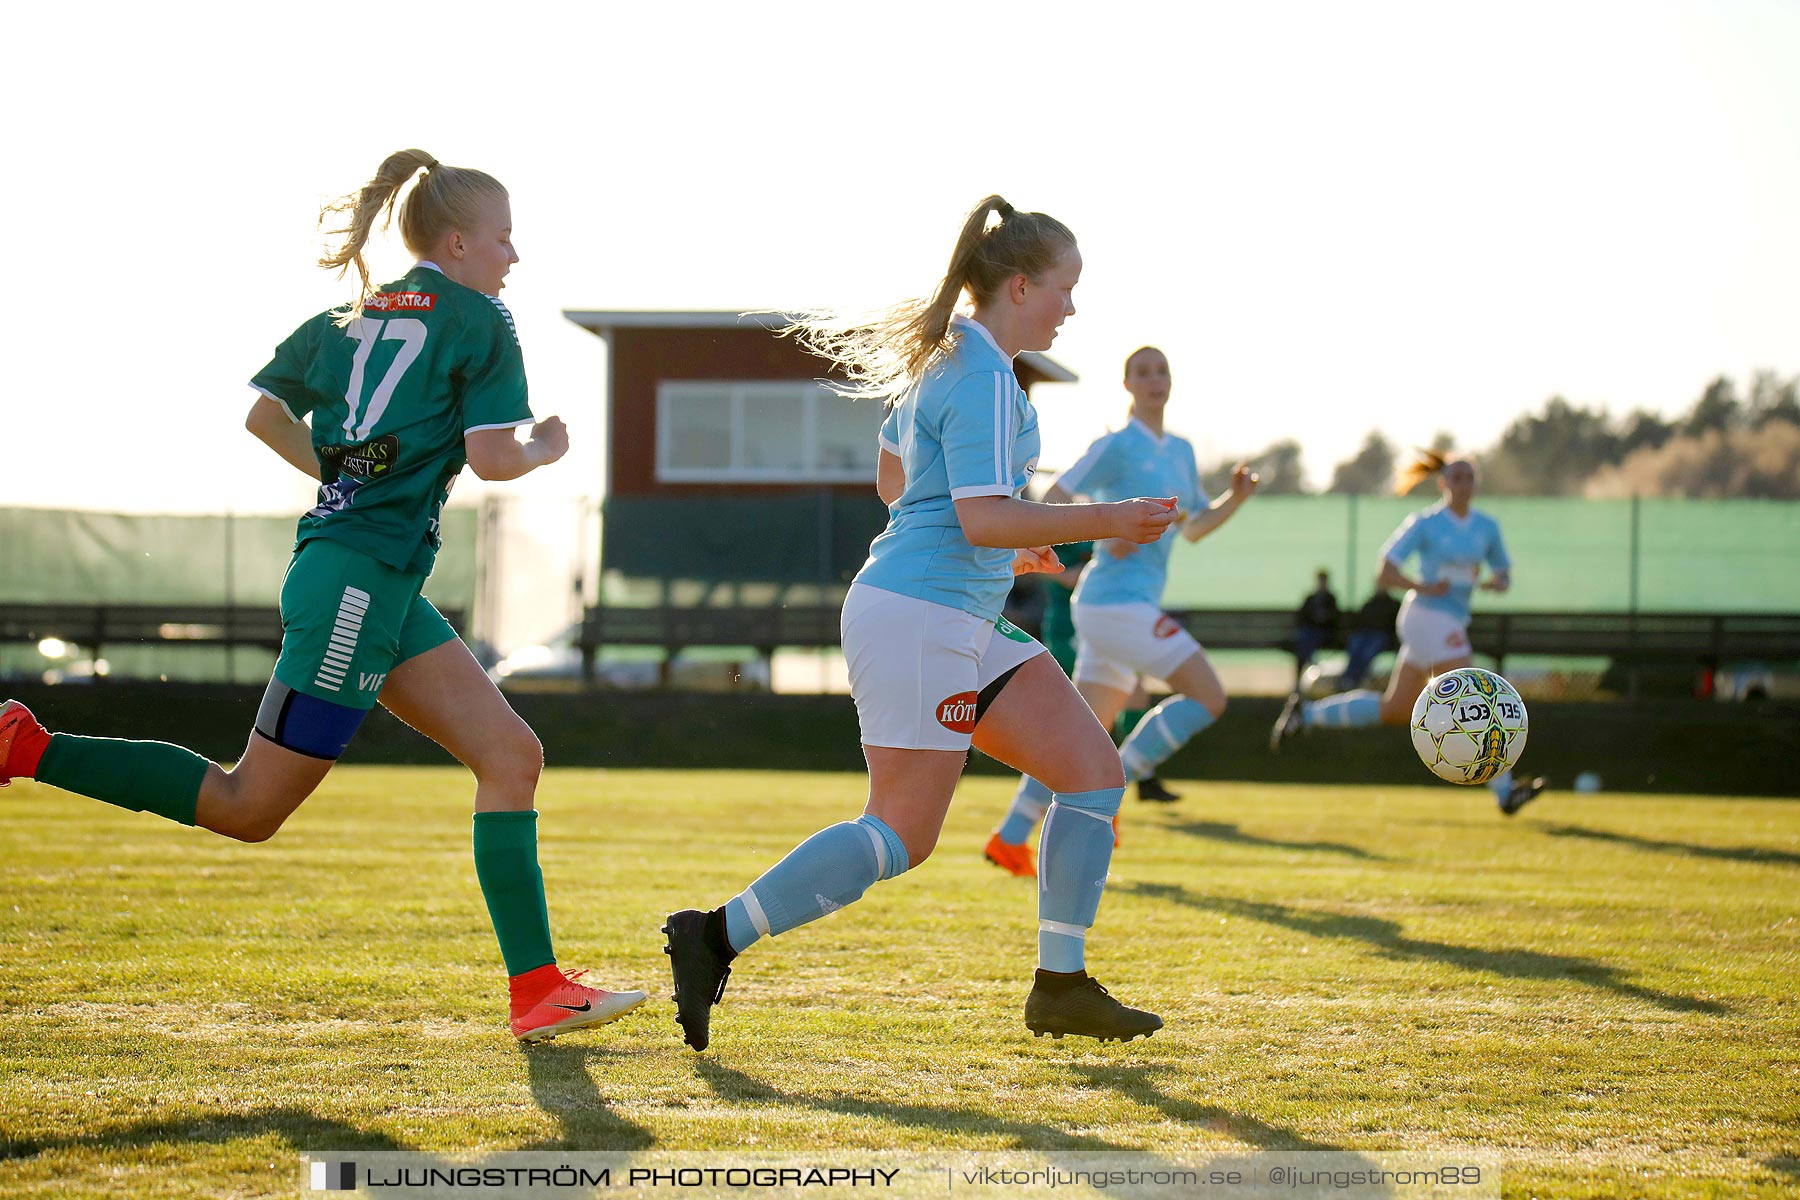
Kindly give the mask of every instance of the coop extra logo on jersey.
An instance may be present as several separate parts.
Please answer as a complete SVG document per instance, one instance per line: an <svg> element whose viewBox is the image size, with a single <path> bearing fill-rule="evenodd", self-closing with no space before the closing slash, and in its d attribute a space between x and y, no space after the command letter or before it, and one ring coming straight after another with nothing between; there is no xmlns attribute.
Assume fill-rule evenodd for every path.
<svg viewBox="0 0 1800 1200"><path fill-rule="evenodd" d="M1153 634L1156 639L1163 639L1175 635L1181 628L1178 622L1168 614L1162 614L1156 622L1153 628Z"/></svg>
<svg viewBox="0 0 1800 1200"><path fill-rule="evenodd" d="M955 732L972 735L976 724L978 694L972 690L950 696L938 704L936 716L940 724Z"/></svg>
<svg viewBox="0 0 1800 1200"><path fill-rule="evenodd" d="M319 449L318 454L330 466L341 474L361 479L370 479L386 474L397 462L400 448L397 436L389 434L359 444L327 446Z"/></svg>
<svg viewBox="0 0 1800 1200"><path fill-rule="evenodd" d="M412 292L379 292L365 299L363 307L365 311L383 312L428 311L434 310L437 298L435 294Z"/></svg>

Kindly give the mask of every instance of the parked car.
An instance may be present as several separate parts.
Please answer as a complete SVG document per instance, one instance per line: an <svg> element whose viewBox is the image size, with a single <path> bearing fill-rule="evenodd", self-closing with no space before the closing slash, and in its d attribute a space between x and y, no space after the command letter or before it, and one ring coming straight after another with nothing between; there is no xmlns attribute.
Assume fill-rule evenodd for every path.
<svg viewBox="0 0 1800 1200"><path fill-rule="evenodd" d="M1773 700L1800 700L1800 663L1783 663L1775 664L1753 661L1728 663L1714 674L1713 693L1718 700L1736 702L1749 702Z"/></svg>

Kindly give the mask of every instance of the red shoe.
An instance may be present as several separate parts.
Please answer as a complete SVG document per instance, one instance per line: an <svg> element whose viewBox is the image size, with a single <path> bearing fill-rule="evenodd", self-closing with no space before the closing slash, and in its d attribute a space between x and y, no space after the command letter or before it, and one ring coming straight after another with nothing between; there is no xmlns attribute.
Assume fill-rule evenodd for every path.
<svg viewBox="0 0 1800 1200"><path fill-rule="evenodd" d="M1113 833L1113 843L1115 850L1120 844L1120 822L1119 817L1116 813L1111 821Z"/></svg>
<svg viewBox="0 0 1800 1200"><path fill-rule="evenodd" d="M987 860L1014 876L1033 878L1037 876L1033 852L1028 845L1015 845L1004 842L996 833L991 835L985 847L984 853Z"/></svg>
<svg viewBox="0 0 1800 1200"><path fill-rule="evenodd" d="M609 991L577 983L586 970L566 971L552 965L511 978L511 1028L515 1037L526 1042L544 1041L570 1031L611 1022L643 1003L647 996L641 991Z"/></svg>
<svg viewBox="0 0 1800 1200"><path fill-rule="evenodd" d="M10 700L0 705L0 786L5 786L15 778L34 778L44 749L48 746L50 735L23 704Z"/></svg>

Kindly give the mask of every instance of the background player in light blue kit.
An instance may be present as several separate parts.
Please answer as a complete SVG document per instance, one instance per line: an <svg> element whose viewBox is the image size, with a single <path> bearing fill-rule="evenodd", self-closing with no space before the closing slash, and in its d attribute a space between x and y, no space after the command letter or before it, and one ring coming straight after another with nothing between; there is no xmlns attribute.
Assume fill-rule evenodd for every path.
<svg viewBox="0 0 1800 1200"><path fill-rule="evenodd" d="M1403 495L1429 475L1436 474L1443 498L1439 504L1408 516L1383 547L1377 587L1406 589L1397 623L1401 644L1386 694L1361 689L1306 703L1298 691L1291 695L1271 734L1271 748L1312 727L1406 726L1418 694L1432 676L1473 663L1473 652L1467 634L1474 591L1506 592L1510 585L1511 562L1495 518L1470 506L1476 487L1476 471L1471 462L1424 451L1420 459L1402 476L1395 489ZM1515 782L1509 769L1488 782L1502 814L1511 815L1543 791L1544 779ZM1406 575L1404 565L1416 555L1420 569L1417 578ZM1481 578L1484 565L1491 573Z"/></svg>
<svg viewBox="0 0 1800 1200"><path fill-rule="evenodd" d="M1056 790L1042 839L1038 971L1025 1005L1025 1022L1035 1033L1129 1039L1161 1028L1160 1017L1122 1005L1084 971L1085 935L1094 923L1112 852L1111 821L1124 789L1111 739L1043 646L1000 616L1014 573L1057 567L1050 545L1094 537L1154 543L1174 519L1174 499L1131 499L1109 504L1045 505L1021 499L1040 450L1036 413L1014 375L1011 359L1022 351L1047 349L1068 315L1082 263L1071 231L1045 214L1019 212L994 195L970 212L934 299L899 306L872 322L819 317L798 322L793 332L848 373L854 393L897 400L882 427L877 486L891 513L843 604L842 637L871 781L863 815L818 831L728 902L713 910L673 912L665 924L680 1024L689 1045L703 1050L734 958L763 937L777 935L854 903L871 886L921 863L934 848L970 746L1040 777ZM972 318L954 315L965 290L974 303Z"/></svg>
<svg viewBox="0 0 1800 1200"><path fill-rule="evenodd" d="M1159 765L1224 712L1227 693L1203 649L1160 605L1176 535L1195 542L1222 526L1255 491L1259 479L1242 463L1233 472L1228 493L1209 504L1190 442L1163 429L1172 378L1166 356L1156 347L1142 347L1126 358L1123 382L1132 399L1129 422L1121 429L1104 435L1056 481L1046 499L1065 504L1082 495L1105 501L1146 491L1177 496L1180 519L1156 543L1140 546L1115 540L1098 545L1074 592L1072 611L1078 641L1073 681L1102 724L1110 728L1144 676L1165 681L1177 693L1142 717L1119 751L1128 782L1152 777ZM1020 876L1034 874L1026 837L1051 800L1051 791L1029 774L1022 778L1007 815L984 850L989 860Z"/></svg>

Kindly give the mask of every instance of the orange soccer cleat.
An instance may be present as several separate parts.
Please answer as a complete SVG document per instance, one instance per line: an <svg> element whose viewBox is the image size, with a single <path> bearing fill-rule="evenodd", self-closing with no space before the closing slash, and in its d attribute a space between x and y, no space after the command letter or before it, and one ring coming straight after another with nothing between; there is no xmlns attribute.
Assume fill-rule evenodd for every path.
<svg viewBox="0 0 1800 1200"><path fill-rule="evenodd" d="M643 991L610 991L578 983L585 970L565 971L552 964L511 979L511 1028L515 1037L526 1042L544 1041L570 1031L611 1022L640 1005L647 998Z"/></svg>
<svg viewBox="0 0 1800 1200"><path fill-rule="evenodd" d="M999 833L994 833L986 844L984 852L986 859L1016 877L1037 878L1033 850L1026 844L1014 845L1000 840Z"/></svg>
<svg viewBox="0 0 1800 1200"><path fill-rule="evenodd" d="M0 705L0 787L9 784L13 778L33 778L44 750L49 744L50 734L22 703L9 700Z"/></svg>

